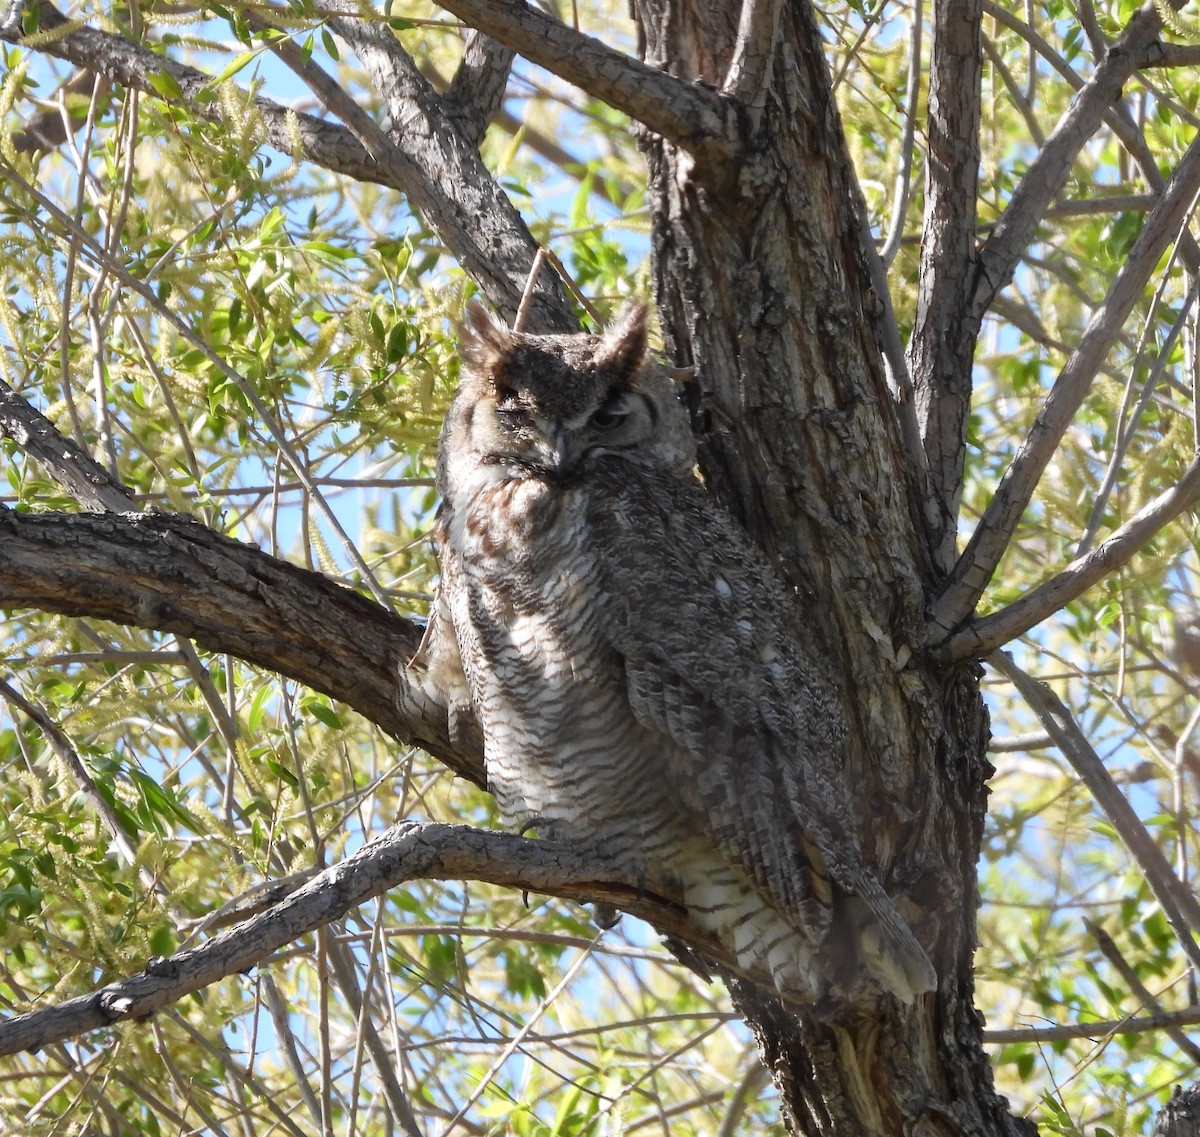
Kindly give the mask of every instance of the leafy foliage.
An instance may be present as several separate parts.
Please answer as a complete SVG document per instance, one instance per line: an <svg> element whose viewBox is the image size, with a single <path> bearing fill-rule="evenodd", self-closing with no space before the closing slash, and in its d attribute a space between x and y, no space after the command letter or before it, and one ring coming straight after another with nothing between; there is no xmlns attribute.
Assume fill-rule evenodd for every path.
<svg viewBox="0 0 1200 1137"><path fill-rule="evenodd" d="M433 584L431 463L437 427L457 377L451 327L471 286L418 214L393 191L328 173L269 146L245 92L259 86L286 100L298 92L243 9L213 5L195 12L94 4L81 9L211 73L215 121L188 113L170 72L159 75L157 99L105 87L64 97L74 128L61 145L31 149L28 131L68 72L32 48L5 48L0 147L0 375L118 475L143 505L179 511L423 614ZM419 883L145 1025L123 1026L3 1064L0 1111L21 1132L390 1132L384 1093L356 996L365 991L377 1031L427 1127L521 1134L710 1133L730 1119L748 1133L779 1131L771 1090L723 992L686 972L633 921L600 936L583 911L482 886ZM336 860L405 815L497 825L490 800L325 697L174 637L24 610L6 615L0 677L60 726L75 752L69 763L15 700L0 705L0 1000L20 1009L87 992L191 941L231 899L265 882ZM1153 1010L1115 962L1118 958L1163 1009L1195 1007L1195 982L1137 867L1059 754L1036 741L997 753L983 877L978 999L991 1027L1018 1032L993 1044L998 1083L1049 1132L1134 1134L1196 1059L1180 1032L1112 1030L1074 1041L1038 1036L1051 1023L1107 1023ZM1019 652L1060 691L1184 878L1196 873L1197 654L1186 650L1200 603L1195 519L1164 530L1151 548L1027 637ZM1134 155L1107 129L1079 157L1068 190L988 322L977 367L963 527L969 533L1141 228L1152 173L1171 168L1197 128L1195 70L1145 72L1126 94L1146 152ZM1195 324L1184 252L1142 300L1029 510L985 605L998 609L1051 575L1178 478L1194 451ZM484 156L535 232L600 306L648 286L644 173L624 118L518 60L507 114L488 134ZM995 11L987 29L980 226L992 225L1095 57L1074 7L1049 0L1029 8L1037 27ZM892 226L912 28L906 10L853 1L822 7L830 67L876 234ZM288 5L291 38L373 114L382 113L355 60L332 38L316 5ZM447 77L457 63L462 34L427 4L390 4L391 27L422 65ZM918 129L891 290L904 332L915 308L924 141ZM73 509L64 492L13 443L3 443L4 504L20 509ZM989 686L996 735L1027 734L1034 725L1008 685ZM633 39L605 4L579 4L579 24L628 49ZM1120 3L1095 9L1102 34L1116 36L1133 9ZM101 817L104 802L136 855L131 861Z"/></svg>

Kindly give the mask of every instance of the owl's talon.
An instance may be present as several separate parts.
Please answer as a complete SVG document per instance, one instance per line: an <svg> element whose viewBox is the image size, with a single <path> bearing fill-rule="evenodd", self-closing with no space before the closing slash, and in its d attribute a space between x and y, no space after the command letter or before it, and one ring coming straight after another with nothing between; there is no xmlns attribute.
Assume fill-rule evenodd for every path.
<svg viewBox="0 0 1200 1137"><path fill-rule="evenodd" d="M523 836L531 830L538 829L544 825L544 820L539 816L534 816L523 823L519 828L517 832L517 836Z"/></svg>

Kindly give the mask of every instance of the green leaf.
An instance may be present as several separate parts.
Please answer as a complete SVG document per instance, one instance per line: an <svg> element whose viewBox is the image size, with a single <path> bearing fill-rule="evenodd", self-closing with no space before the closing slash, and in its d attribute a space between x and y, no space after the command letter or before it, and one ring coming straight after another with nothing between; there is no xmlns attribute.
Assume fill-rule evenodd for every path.
<svg viewBox="0 0 1200 1137"><path fill-rule="evenodd" d="M183 97L183 89L174 75L167 71L149 72L146 77L150 85L158 94L167 99L179 99Z"/></svg>
<svg viewBox="0 0 1200 1137"><path fill-rule="evenodd" d="M252 49L241 53L233 58L214 78L209 81L209 86L217 86L231 78L253 61L261 54L262 49Z"/></svg>

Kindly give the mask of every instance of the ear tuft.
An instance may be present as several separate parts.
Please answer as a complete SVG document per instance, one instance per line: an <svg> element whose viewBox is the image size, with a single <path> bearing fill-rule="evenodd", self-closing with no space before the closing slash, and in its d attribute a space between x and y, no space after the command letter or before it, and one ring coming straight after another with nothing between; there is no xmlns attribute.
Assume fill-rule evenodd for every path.
<svg viewBox="0 0 1200 1137"><path fill-rule="evenodd" d="M598 365L613 368L617 374L617 382L622 385L629 385L643 364L647 350L648 314L646 306L639 301L626 303L615 322L604 333L595 359Z"/></svg>
<svg viewBox="0 0 1200 1137"><path fill-rule="evenodd" d="M472 300L467 303L463 318L458 327L458 335L461 355L466 362L475 368L482 369L498 357L506 354L512 345L512 334L499 318L493 315L478 300Z"/></svg>

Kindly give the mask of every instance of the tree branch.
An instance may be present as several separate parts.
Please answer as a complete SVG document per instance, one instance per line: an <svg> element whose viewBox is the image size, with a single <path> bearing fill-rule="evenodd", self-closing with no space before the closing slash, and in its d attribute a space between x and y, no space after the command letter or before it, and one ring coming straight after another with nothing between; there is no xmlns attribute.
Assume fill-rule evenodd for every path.
<svg viewBox="0 0 1200 1137"><path fill-rule="evenodd" d="M941 634L948 634L974 611L1033 495L1040 478L1111 347L1166 248L1188 222L1200 185L1200 138L1194 139L1173 173L1166 190L1143 229L1075 349L1058 376L1017 456L1002 478L934 610L933 625Z"/></svg>
<svg viewBox="0 0 1200 1137"><path fill-rule="evenodd" d="M350 129L289 109L261 95L242 94L243 101L261 115L270 144L290 154L298 141L307 160L354 179L402 190L502 313L513 313L538 246L473 149L460 139L451 167L440 180L433 180L438 158L418 149L411 154L393 144L372 120L310 61L311 71L328 82L317 93L349 121ZM61 58L160 100L164 96L151 80L166 74L178 85L180 101L196 116L219 122L222 113L219 101L212 98L212 77L123 37L86 27L76 27L47 0L39 2L40 31L28 48ZM539 319L546 321L542 330L568 330L576 327L565 299L555 281L548 280L538 289ZM290 50L298 61L301 53L289 39L271 45L282 56ZM0 41L25 42L19 28L0 32Z"/></svg>
<svg viewBox="0 0 1200 1137"><path fill-rule="evenodd" d="M85 508L97 511L129 512L136 508L131 493L105 469L72 440L62 435L51 422L11 388L4 380L0 378L0 435L11 439L39 463Z"/></svg>
<svg viewBox="0 0 1200 1137"><path fill-rule="evenodd" d="M952 566L965 460L966 426L972 386L972 364L980 320L968 319L967 302L975 258L977 182L980 157L979 140L982 64L980 0L935 0L933 7L926 204L921 243L920 284L913 330L909 345L909 366L916 398L916 411L928 464L929 484L937 509L934 553L943 572Z"/></svg>
<svg viewBox="0 0 1200 1137"><path fill-rule="evenodd" d="M1124 82L1143 63L1163 24L1152 2L1147 4L1137 13L1081 89L1024 176L979 255L978 266L968 310L969 319L980 322L997 294L1007 285L1053 199L1065 185L1076 155L1097 129L1110 107L1120 96Z"/></svg>
<svg viewBox="0 0 1200 1137"><path fill-rule="evenodd" d="M338 699L396 737L426 749L460 775L483 785L482 747L472 723L452 739L444 708L406 698L402 715L398 698L408 689L401 672L418 647L424 629L319 574L274 558L184 517L162 514L24 514L0 508L0 609L32 608L72 616L87 616L188 637L209 651L230 653L253 664L276 671Z"/></svg>
<svg viewBox="0 0 1200 1137"><path fill-rule="evenodd" d="M408 167L420 185L420 194L413 199L463 266L505 318L512 322L539 248L521 216L484 165L477 149L466 141L446 116L441 97L420 73L389 28L357 19L333 18L329 28L353 48L383 99L389 125L384 132L340 88L287 38L278 41L278 53L353 130L369 132L371 150ZM573 331L579 327L554 274L541 274L535 281L529 327L538 332Z"/></svg>
<svg viewBox="0 0 1200 1137"><path fill-rule="evenodd" d="M983 1030L984 1044L999 1045L1024 1042L1044 1042L1049 1043L1079 1039L1098 1039L1120 1034L1132 1034L1200 1024L1200 1006L1183 1010L1122 1019L1038 1027Z"/></svg>
<svg viewBox="0 0 1200 1137"><path fill-rule="evenodd" d="M981 619L970 622L952 636L946 646L947 658L953 662L982 657L1034 627L1125 564L1165 526L1200 500L1200 461L1194 461L1177 483L1147 505L1094 549L1074 560L1058 574L1006 607Z"/></svg>
<svg viewBox="0 0 1200 1137"><path fill-rule="evenodd" d="M151 76L168 76L178 84L182 101L192 115L219 122L222 112L218 101L204 97L211 92L212 77L195 68L177 62L124 37L88 27L78 27L47 0L40 0L38 7L40 32L27 49L63 60L155 98L164 98L149 80ZM261 95L252 96L240 88L241 100L262 116L269 143L286 153L292 153L298 136L305 157L316 164L355 179L405 189L391 178L392 172L383 170L370 154L344 127L289 109ZM26 42L19 20L0 26L0 41L18 44Z"/></svg>
<svg viewBox="0 0 1200 1137"><path fill-rule="evenodd" d="M191 949L151 962L143 973L108 984L97 991L15 1017L0 1025L0 1056L36 1049L118 1022L140 1020L209 985L253 968L274 952L314 930L341 918L360 904L412 879L475 880L580 900L612 902L650 920L667 934L684 934L723 964L737 966L720 948L688 923L683 909L664 899L647 896L636 880L628 880L613 863L565 843L536 840L464 826L404 822L397 825L346 860L316 875L273 907Z"/></svg>
<svg viewBox="0 0 1200 1137"><path fill-rule="evenodd" d="M442 95L444 114L468 143L477 150L481 144L489 124L502 108L508 77L515 52L474 29L468 36L460 63L450 84Z"/></svg>
<svg viewBox="0 0 1200 1137"><path fill-rule="evenodd" d="M1200 949L1193 936L1193 931L1200 930L1200 903L1190 890L1176 877L1169 864L1116 784L1066 706L1046 683L1036 680L1018 667L1007 653L997 651L988 657L988 662L1012 682L1079 776L1122 839L1172 926L1186 956L1194 968L1200 967Z"/></svg>
<svg viewBox="0 0 1200 1137"><path fill-rule="evenodd" d="M700 84L678 79L612 48L527 5L523 0L439 0L439 5L527 59L621 111L698 157L725 166L735 156L740 135L737 103Z"/></svg>
<svg viewBox="0 0 1200 1137"><path fill-rule="evenodd" d="M1138 1000L1140 1007L1156 1014L1165 1014L1164 1009L1158 999L1145 985L1135 970L1125 958L1117 944L1103 927L1089 919L1084 919L1084 925L1095 940L1102 953L1119 975L1131 994ZM1200 1049L1177 1024L1168 1024L1162 1029L1194 1064L1200 1065Z"/></svg>
<svg viewBox="0 0 1200 1137"><path fill-rule="evenodd" d="M782 0L743 0L732 58L722 88L723 93L736 97L745 105L755 126L766 104L767 94L772 84L774 58L777 46L778 31L782 10Z"/></svg>

